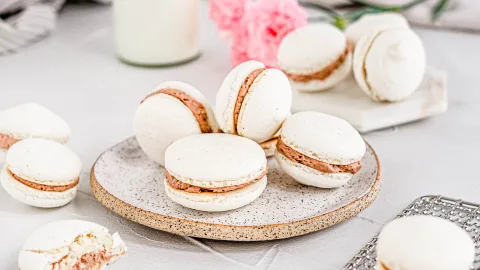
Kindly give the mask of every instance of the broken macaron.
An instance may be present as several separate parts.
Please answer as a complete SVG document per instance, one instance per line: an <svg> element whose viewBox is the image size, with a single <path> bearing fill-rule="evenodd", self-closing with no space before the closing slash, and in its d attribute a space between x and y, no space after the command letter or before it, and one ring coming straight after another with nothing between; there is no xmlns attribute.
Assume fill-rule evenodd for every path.
<svg viewBox="0 0 480 270"><path fill-rule="evenodd" d="M285 172L302 184L323 188L334 188L339 187L347 183L361 168L361 160L366 150L364 141L357 131L345 120L326 114L315 112L300 112L288 117L283 126L277 145L275 156L277 161Z"/></svg>
<svg viewBox="0 0 480 270"><path fill-rule="evenodd" d="M126 245L117 233L109 234L108 229L98 224L91 222L79 220L61 220L52 222L37 229L28 237L23 246L18 258L18 265L19 269L26 270L48 269L55 270L80 269L103 269L107 264L112 262L122 255L126 253L127 249Z"/></svg>
<svg viewBox="0 0 480 270"><path fill-rule="evenodd" d="M263 63L256 61L247 61L235 67L225 78L216 96L216 109L215 114L217 121L223 132L230 134L239 135L250 139L260 144L273 139L278 132L283 122L290 113L292 101L292 91L287 77L279 70L271 68L266 68Z"/></svg>
<svg viewBox="0 0 480 270"><path fill-rule="evenodd" d="M179 81L168 81L161 84L141 102L136 112L134 119L134 131L138 142L140 146L150 159L163 166L165 161L164 154L168 146L176 140L189 135L204 133L220 132L215 118L214 113L207 100L197 89L190 85Z"/></svg>
<svg viewBox="0 0 480 270"><path fill-rule="evenodd" d="M288 77L293 88L299 91L313 92L325 90L334 86L344 79L350 72L351 69L352 47L343 32L334 26L326 23L313 23L295 30L285 36L280 45L277 56L277 61L280 68Z"/></svg>
<svg viewBox="0 0 480 270"><path fill-rule="evenodd" d="M267 160L261 147L253 141L243 137L227 134L200 134L183 138L170 145L165 154L166 161L165 166L165 178L164 182L166 194L175 202L188 208L204 211L213 212L232 210L246 205L258 198L264 190L267 184Z"/></svg>
<svg viewBox="0 0 480 270"><path fill-rule="evenodd" d="M76 195L79 182L79 177L81 170L81 163L77 155L66 146L57 142L44 139L25 139L13 145L8 152L6 158L4 166L0 177L3 188L15 199L28 205L45 208L49 208L62 206L70 202Z"/></svg>

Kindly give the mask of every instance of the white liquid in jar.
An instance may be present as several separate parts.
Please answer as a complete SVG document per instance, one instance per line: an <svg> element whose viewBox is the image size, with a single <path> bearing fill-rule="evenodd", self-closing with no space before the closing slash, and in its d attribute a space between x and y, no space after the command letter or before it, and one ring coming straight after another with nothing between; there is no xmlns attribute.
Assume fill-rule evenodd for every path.
<svg viewBox="0 0 480 270"><path fill-rule="evenodd" d="M199 12L199 0L114 0L113 2L115 30L116 48L117 55L124 61L140 65L168 65L186 61L193 58L199 54L198 34L199 22L198 14Z"/></svg>

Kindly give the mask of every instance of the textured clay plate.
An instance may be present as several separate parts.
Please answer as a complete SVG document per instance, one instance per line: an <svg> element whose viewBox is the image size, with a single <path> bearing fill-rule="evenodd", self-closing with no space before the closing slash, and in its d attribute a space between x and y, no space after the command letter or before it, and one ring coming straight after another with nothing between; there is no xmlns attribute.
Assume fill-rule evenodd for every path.
<svg viewBox="0 0 480 270"><path fill-rule="evenodd" d="M269 159L268 187L256 201L240 209L217 213L202 212L183 207L170 200L164 192L163 179L163 168L148 159L142 151L134 138L129 138L103 153L94 165L91 172L91 187L94 195L104 206L124 217L138 223L157 229L173 233L203 238L239 241L254 241L287 238L305 234L323 229L353 217L366 208L374 201L380 188L380 164L374 151L368 144L366 154L362 160L362 168L347 185L336 189L320 189L299 184L281 170L273 157Z"/></svg>

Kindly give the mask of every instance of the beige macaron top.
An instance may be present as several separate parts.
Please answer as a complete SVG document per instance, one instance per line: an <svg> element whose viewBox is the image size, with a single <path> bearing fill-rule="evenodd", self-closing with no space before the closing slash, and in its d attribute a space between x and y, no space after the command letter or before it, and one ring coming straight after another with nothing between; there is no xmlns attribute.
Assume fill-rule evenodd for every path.
<svg viewBox="0 0 480 270"><path fill-rule="evenodd" d="M267 168L267 160L263 150L260 145L249 139L240 136L227 134L199 134L183 138L178 140L169 146L165 154L165 167L171 175L180 181L189 184L202 187L220 187L238 185L246 183L256 178L264 173Z"/></svg>
<svg viewBox="0 0 480 270"><path fill-rule="evenodd" d="M278 50L277 61L281 69L291 74L311 74L323 69L339 59L345 52L347 44L347 40L343 32L334 26L326 23L313 23L293 31L284 37Z"/></svg>
<svg viewBox="0 0 480 270"><path fill-rule="evenodd" d="M67 185L78 180L82 165L80 160L77 155L66 146L57 142L44 139L25 139L13 145L8 152L5 164L10 171L17 176L28 181L40 184L56 186Z"/></svg>

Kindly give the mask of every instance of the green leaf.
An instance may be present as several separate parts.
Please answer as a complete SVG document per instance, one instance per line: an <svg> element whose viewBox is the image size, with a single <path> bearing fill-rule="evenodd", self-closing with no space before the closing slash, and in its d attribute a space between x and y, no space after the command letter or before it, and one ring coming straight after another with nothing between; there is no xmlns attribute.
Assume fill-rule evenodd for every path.
<svg viewBox="0 0 480 270"><path fill-rule="evenodd" d="M445 11L448 0L439 0L436 5L433 7L432 12L432 21L436 21L441 15L444 11Z"/></svg>

